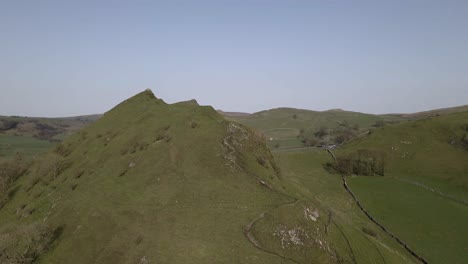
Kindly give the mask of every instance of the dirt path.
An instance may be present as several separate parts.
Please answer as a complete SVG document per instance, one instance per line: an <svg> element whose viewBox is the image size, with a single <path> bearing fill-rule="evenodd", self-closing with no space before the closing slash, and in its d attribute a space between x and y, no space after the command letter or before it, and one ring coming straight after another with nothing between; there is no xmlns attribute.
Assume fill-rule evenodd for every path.
<svg viewBox="0 0 468 264"><path fill-rule="evenodd" d="M298 199L291 197L294 201L287 202L279 205L272 209L262 213L256 218L247 225L244 228L244 234L247 239L258 249L267 253L272 254L285 260L289 261L293 263L300 264L300 263L295 260L269 250L261 246L261 245L255 238L251 233L250 231L255 224L259 221L264 218L266 214L270 212L279 208L280 207L290 205L295 203L299 200Z"/></svg>

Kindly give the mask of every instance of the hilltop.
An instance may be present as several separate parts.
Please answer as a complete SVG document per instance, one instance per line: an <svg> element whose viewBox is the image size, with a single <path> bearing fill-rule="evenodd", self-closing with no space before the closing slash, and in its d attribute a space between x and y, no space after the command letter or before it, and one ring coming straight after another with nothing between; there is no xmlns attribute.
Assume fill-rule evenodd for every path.
<svg viewBox="0 0 468 264"><path fill-rule="evenodd" d="M48 263L189 263L226 262L245 263L283 263L283 258L255 247L267 241L273 250L290 239L272 236L278 226L267 220L262 229L271 234L264 238L252 233L255 228L253 221L264 212L290 204L285 210L302 218L302 207L309 203L303 202L295 206L295 199L286 194L277 166L265 145L262 136L239 124L227 121L212 108L188 102L169 105L154 96L151 91L145 91L123 102L105 114L98 120L65 140L59 145L37 158L21 177L14 183L2 201L0 213L0 246L3 250L0 254L0 262L13 261ZM301 236L301 243L311 249L292 258L314 257L329 262L333 260L334 253L328 249L314 246L318 243ZM303 222L301 235L323 235L321 220Z"/></svg>

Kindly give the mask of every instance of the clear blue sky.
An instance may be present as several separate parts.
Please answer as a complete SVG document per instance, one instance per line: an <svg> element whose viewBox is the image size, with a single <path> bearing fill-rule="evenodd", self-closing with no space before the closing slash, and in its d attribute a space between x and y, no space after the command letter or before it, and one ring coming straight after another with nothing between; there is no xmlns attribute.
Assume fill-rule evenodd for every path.
<svg viewBox="0 0 468 264"><path fill-rule="evenodd" d="M64 116L105 112L119 102L146 88L151 88L157 96L170 103L195 98L200 104L211 105L218 109L251 112L283 106L321 110L336 108L372 113L409 112L457 105L468 104L468 1L317 1L246 1L129 1L42 1L0 0L0 115Z"/></svg>

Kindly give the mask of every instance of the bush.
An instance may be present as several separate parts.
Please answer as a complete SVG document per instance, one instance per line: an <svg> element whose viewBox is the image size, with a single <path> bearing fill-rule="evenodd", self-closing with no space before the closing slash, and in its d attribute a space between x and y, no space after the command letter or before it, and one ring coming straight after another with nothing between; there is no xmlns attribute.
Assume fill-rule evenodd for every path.
<svg viewBox="0 0 468 264"><path fill-rule="evenodd" d="M2 125L0 127L0 131L5 131L16 128L18 124L18 121L10 120L2 120Z"/></svg>
<svg viewBox="0 0 468 264"><path fill-rule="evenodd" d="M193 129L197 127L198 127L198 123L194 121L191 121L189 125L192 129Z"/></svg>
<svg viewBox="0 0 468 264"><path fill-rule="evenodd" d="M40 222L37 222L32 224L20 226L12 230L8 230L0 234L0 263L10 263L27 264L34 263L42 255L51 249L54 241L59 238L63 231L63 227L53 228Z"/></svg>
<svg viewBox="0 0 468 264"><path fill-rule="evenodd" d="M28 165L21 154L18 152L12 160L4 161L0 162L0 197L2 197L14 181L24 174L27 169Z"/></svg>
<svg viewBox="0 0 468 264"><path fill-rule="evenodd" d="M35 125L38 132L34 136L39 139L53 141L53 137L63 132L65 130L62 128L60 128L52 126L48 124L42 123L37 122Z"/></svg>
<svg viewBox="0 0 468 264"><path fill-rule="evenodd" d="M376 120L375 124L372 125L375 127L381 127L385 126L385 122L381 120L377 121Z"/></svg>
<svg viewBox="0 0 468 264"><path fill-rule="evenodd" d="M363 227L362 230L364 233L373 237L377 237L377 233L373 230L369 228L365 227Z"/></svg>
<svg viewBox="0 0 468 264"><path fill-rule="evenodd" d="M326 127L322 127L314 133L315 136L321 139L322 138L327 135L328 135L327 130L327 128Z"/></svg>
<svg viewBox="0 0 468 264"><path fill-rule="evenodd" d="M468 132L468 123L467 124L463 124L461 127L463 131L464 129L464 132Z"/></svg>

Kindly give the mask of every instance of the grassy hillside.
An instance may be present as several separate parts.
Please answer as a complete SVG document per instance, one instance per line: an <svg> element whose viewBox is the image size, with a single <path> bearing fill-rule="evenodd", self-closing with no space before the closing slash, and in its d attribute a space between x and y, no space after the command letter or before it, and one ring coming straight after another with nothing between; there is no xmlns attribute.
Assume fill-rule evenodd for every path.
<svg viewBox="0 0 468 264"><path fill-rule="evenodd" d="M323 170L319 165L329 157L320 152L303 156L278 156L280 168L267 148L261 135L239 124L228 121L210 107L199 106L193 101L169 105L158 99L148 90L116 106L96 122L70 137L40 157L25 171L19 167L21 159L8 167L19 177L2 196L0 210L0 262L41 263L354 263L410 263L414 260L400 247L362 216L339 186L339 178Z"/></svg>
<svg viewBox="0 0 468 264"><path fill-rule="evenodd" d="M327 242L326 246L330 246L339 253L337 263L418 263L403 248L366 218L343 188L340 176L335 174L331 174L323 168L322 164L332 159L326 151L318 149L307 149L307 150L275 152L275 158L282 171L282 176L286 187L291 195L297 196L299 200L314 201L322 208L320 216L326 218ZM278 212L284 220L288 218L287 212ZM303 263L321 263L304 261Z"/></svg>
<svg viewBox="0 0 468 264"><path fill-rule="evenodd" d="M464 226L468 221L468 112L462 112L376 129L371 135L351 142L338 152L338 156L356 155L358 150L368 150L385 155L385 176L365 176L353 177L349 179L350 186L364 205L374 216L432 263L464 263L468 241L468 232Z"/></svg>
<svg viewBox="0 0 468 264"><path fill-rule="evenodd" d="M9 116L0 116L0 136L4 135L13 136L33 137L40 140L59 141L93 122L97 120L102 115L90 115L84 116L58 118L41 118L31 117Z"/></svg>
<svg viewBox="0 0 468 264"><path fill-rule="evenodd" d="M230 117L237 121L261 131L268 139L268 144L271 148L278 149L298 148L311 145L335 144L337 142L349 140L350 138L359 136L375 126L382 126L390 123L392 124L406 119L398 116L386 115L381 116L340 110L331 110L322 112L290 108L278 108L251 114L253 115L238 117ZM321 135L316 134L319 130L324 130Z"/></svg>
<svg viewBox="0 0 468 264"><path fill-rule="evenodd" d="M407 114L396 114L404 118L409 119L415 120L420 119L446 115L468 111L468 105L462 105L464 106L451 107L447 108L435 109L427 111L413 113Z"/></svg>

